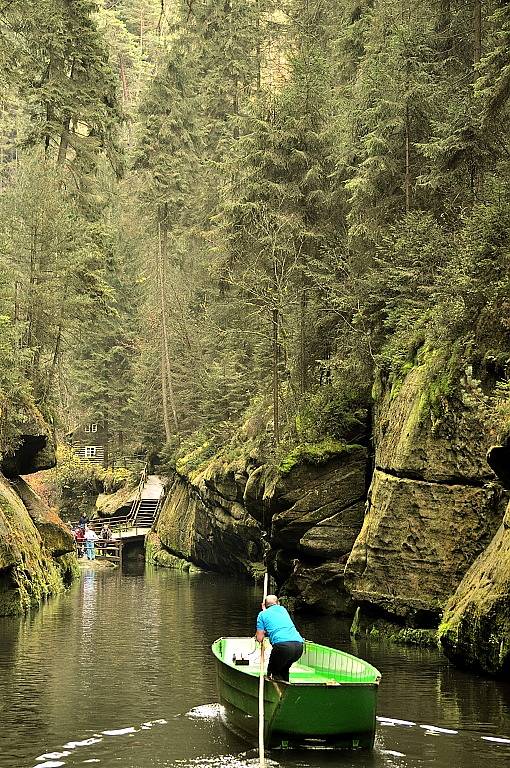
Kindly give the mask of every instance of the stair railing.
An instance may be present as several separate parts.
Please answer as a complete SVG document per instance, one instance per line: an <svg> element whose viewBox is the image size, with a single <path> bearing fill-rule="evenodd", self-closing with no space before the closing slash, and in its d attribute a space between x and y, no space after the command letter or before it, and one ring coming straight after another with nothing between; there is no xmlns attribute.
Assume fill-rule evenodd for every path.
<svg viewBox="0 0 510 768"><path fill-rule="evenodd" d="M152 528L154 529L158 521L159 517L165 498L165 492L164 487L160 494L156 508L154 512L154 516L152 524Z"/></svg>
<svg viewBox="0 0 510 768"><path fill-rule="evenodd" d="M148 462L146 462L141 473L140 480L137 489L135 498L133 500L130 511L127 518L127 523L133 525L135 522L138 511L141 504L141 500L143 489L146 483L148 475Z"/></svg>

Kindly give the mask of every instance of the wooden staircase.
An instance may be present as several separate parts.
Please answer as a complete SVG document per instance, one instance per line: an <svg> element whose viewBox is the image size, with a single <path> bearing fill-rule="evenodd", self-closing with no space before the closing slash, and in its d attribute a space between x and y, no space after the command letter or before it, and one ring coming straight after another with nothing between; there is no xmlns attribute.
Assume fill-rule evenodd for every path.
<svg viewBox="0 0 510 768"><path fill-rule="evenodd" d="M163 499L163 487L160 480L157 476L148 474L146 465L142 473L136 497L133 501L128 518L129 525L134 528L151 528L153 525L162 505Z"/></svg>
<svg viewBox="0 0 510 768"><path fill-rule="evenodd" d="M163 484L158 476L148 474L146 465L141 475L135 498L133 499L129 512L120 514L118 513L107 518L101 518L101 522L108 522L115 534L124 537L128 535L136 536L145 535L147 529L151 529L157 519L165 498ZM142 529L141 533L137 529Z"/></svg>
<svg viewBox="0 0 510 768"><path fill-rule="evenodd" d="M151 528L155 519L159 504L159 499L151 498L141 498L136 510L132 523L133 527Z"/></svg>

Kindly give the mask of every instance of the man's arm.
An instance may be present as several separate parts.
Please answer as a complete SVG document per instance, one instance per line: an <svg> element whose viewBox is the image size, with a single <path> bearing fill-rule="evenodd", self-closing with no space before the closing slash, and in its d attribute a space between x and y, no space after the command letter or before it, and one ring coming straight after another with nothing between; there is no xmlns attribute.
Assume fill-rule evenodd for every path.
<svg viewBox="0 0 510 768"><path fill-rule="evenodd" d="M256 641L260 643L262 643L264 639L265 635L265 631L263 630L257 630L256 633Z"/></svg>

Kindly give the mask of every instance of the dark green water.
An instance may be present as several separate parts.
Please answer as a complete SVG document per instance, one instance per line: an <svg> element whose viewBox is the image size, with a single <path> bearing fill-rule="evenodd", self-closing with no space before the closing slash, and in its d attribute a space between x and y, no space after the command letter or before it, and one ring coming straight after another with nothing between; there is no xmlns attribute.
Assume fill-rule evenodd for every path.
<svg viewBox="0 0 510 768"><path fill-rule="evenodd" d="M187 575L136 568L130 572L84 572L81 583L25 619L0 619L0 768L52 768L96 765L100 768L143 768L171 766L178 768L240 768L259 765L253 752L246 753L246 746L222 727L217 716L215 675L208 647L218 635L251 635L260 600L259 590L234 580L208 574ZM274 753L269 757L276 764L290 768L330 766L384 768L500 768L510 765L510 686L455 670L438 652L404 649L373 641L351 645L346 622L325 618L297 622L307 638L358 653L382 670L376 748L371 755L326 752Z"/></svg>

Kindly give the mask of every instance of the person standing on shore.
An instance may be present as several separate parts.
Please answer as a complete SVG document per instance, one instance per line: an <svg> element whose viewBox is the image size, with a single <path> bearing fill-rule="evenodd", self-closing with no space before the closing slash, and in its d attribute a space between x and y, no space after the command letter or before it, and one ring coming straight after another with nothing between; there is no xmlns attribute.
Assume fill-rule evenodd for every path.
<svg viewBox="0 0 510 768"><path fill-rule="evenodd" d="M266 635L268 636L272 647L266 674L274 679L289 682L289 672L291 665L301 657L304 647L304 641L294 624L286 609L280 605L276 595L267 595L257 618L256 630L256 640L261 643Z"/></svg>
<svg viewBox="0 0 510 768"><path fill-rule="evenodd" d="M78 523L79 527L80 526L84 531L89 522L89 517L83 512L80 516Z"/></svg>
<svg viewBox="0 0 510 768"><path fill-rule="evenodd" d="M84 553L83 551L84 539L84 530L81 526L77 526L77 527L74 531L74 535L77 547L77 554L78 558L82 558Z"/></svg>
<svg viewBox="0 0 510 768"><path fill-rule="evenodd" d="M102 527L100 532L101 546L105 549L112 538L112 532L107 522L105 522Z"/></svg>
<svg viewBox="0 0 510 768"><path fill-rule="evenodd" d="M95 560L95 543L98 539L97 535L93 528L86 526L85 529L84 539L85 541L85 549L86 555L88 560Z"/></svg>

